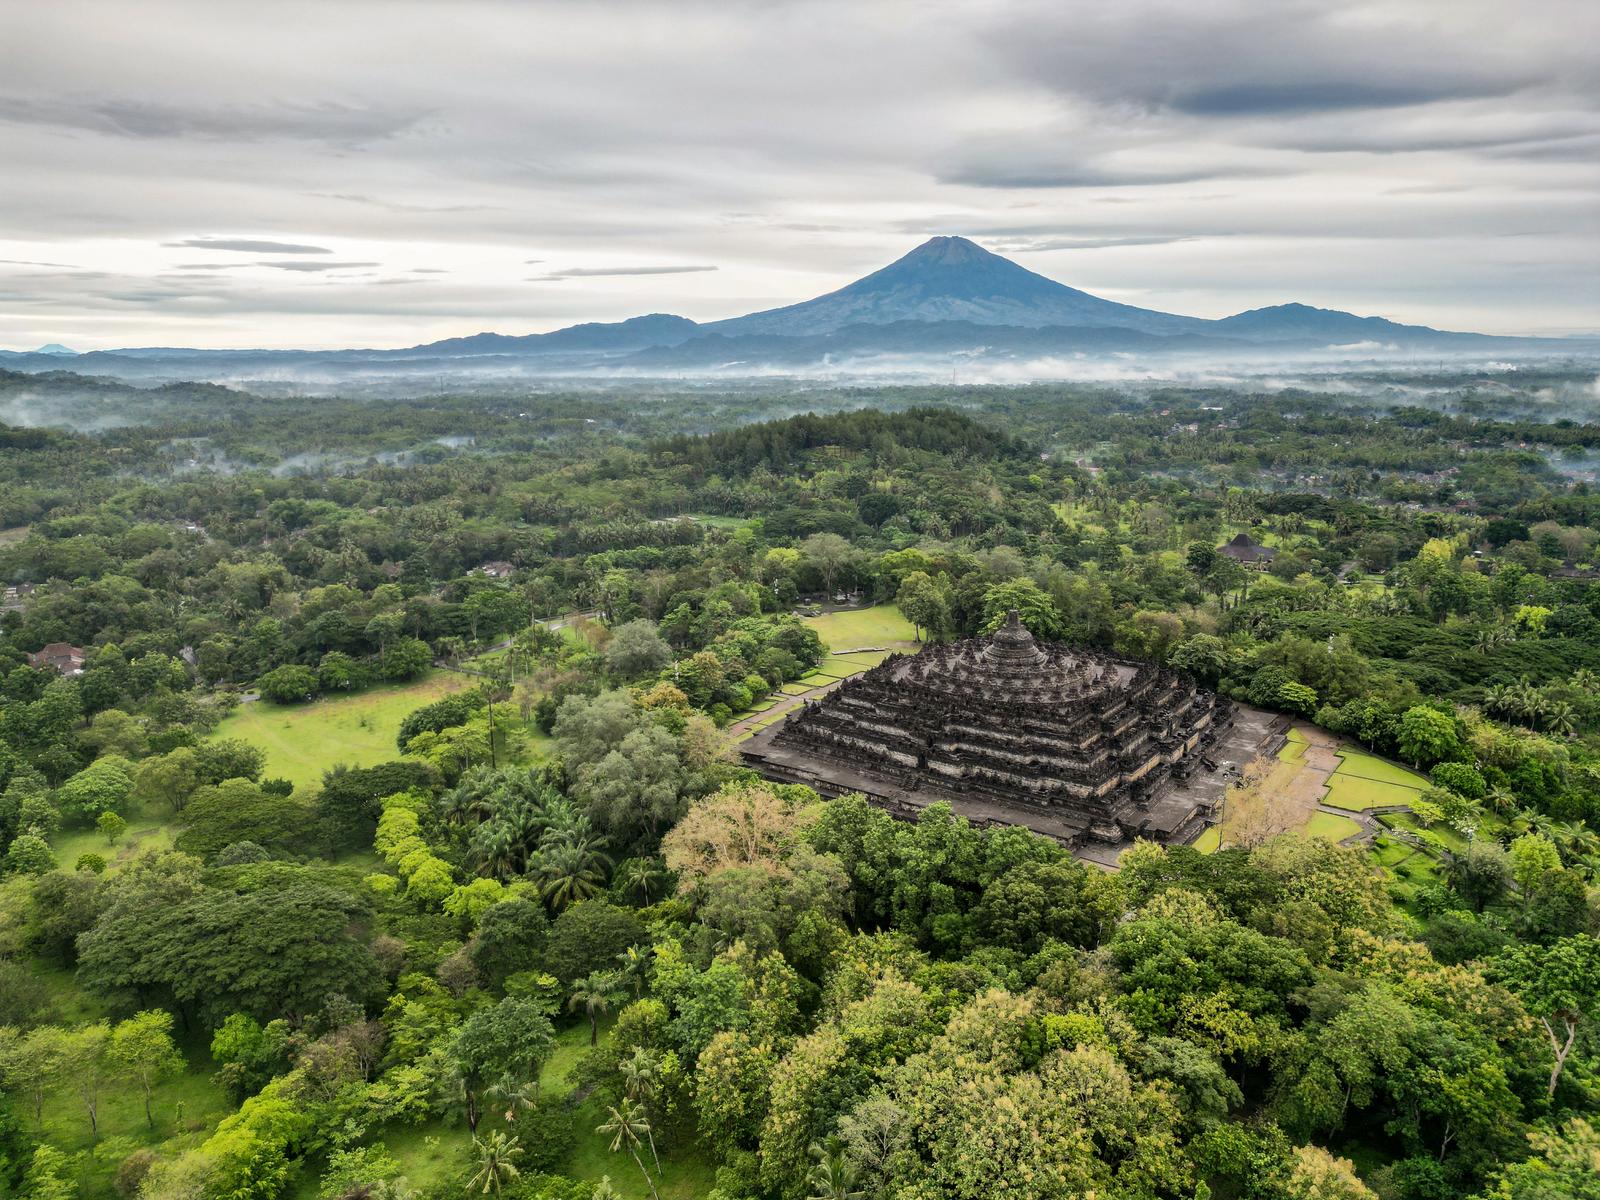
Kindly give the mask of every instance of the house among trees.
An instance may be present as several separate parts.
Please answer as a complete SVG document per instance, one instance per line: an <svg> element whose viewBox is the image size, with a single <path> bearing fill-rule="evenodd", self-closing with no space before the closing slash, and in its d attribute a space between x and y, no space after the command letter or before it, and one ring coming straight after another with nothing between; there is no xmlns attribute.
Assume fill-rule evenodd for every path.
<svg viewBox="0 0 1600 1200"><path fill-rule="evenodd" d="M31 666L40 669L52 669L63 675L72 676L82 675L86 659L86 650L63 642L46 644L40 651L28 654Z"/></svg>
<svg viewBox="0 0 1600 1200"><path fill-rule="evenodd" d="M1276 557L1276 551L1257 542L1247 534L1241 532L1228 542L1217 548L1217 553L1249 569L1262 570L1266 569Z"/></svg>
<svg viewBox="0 0 1600 1200"><path fill-rule="evenodd" d="M494 560L483 563L475 569L474 573L481 574L494 579L506 579L511 577L515 570L514 564L503 560Z"/></svg>
<svg viewBox="0 0 1600 1200"><path fill-rule="evenodd" d="M32 595L35 589L33 584L20 584L6 587L0 599L0 612L13 611L23 611L27 601Z"/></svg>

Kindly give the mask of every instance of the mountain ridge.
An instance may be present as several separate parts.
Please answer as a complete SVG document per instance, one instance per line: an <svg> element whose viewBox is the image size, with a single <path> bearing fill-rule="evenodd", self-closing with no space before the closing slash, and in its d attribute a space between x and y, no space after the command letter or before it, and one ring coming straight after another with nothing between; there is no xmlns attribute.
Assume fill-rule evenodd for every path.
<svg viewBox="0 0 1600 1200"><path fill-rule="evenodd" d="M1108 300L1050 279L958 235L930 238L892 262L831 292L792 304L704 323L674 314L654 312L614 322L586 322L531 335L483 332L400 348L327 350L132 348L71 355L74 369L150 375L181 370L244 371L264 368L394 364L398 370L441 369L447 365L527 363L526 369L549 372L606 368L695 367L806 361L927 353L971 355L1138 353L1150 355L1205 350L1253 355L1272 350L1370 350L1374 352L1485 348L1555 350L1585 344L1583 339L1526 339L1446 331L1294 302L1258 307L1218 319L1173 314ZM30 352L0 351L0 361L22 369L55 370L65 358L53 346Z"/></svg>

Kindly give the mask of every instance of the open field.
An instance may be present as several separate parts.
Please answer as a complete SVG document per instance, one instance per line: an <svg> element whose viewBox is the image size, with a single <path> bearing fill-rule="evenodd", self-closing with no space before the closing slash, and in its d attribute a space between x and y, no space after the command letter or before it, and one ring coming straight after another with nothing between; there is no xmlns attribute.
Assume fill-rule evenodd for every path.
<svg viewBox="0 0 1600 1200"><path fill-rule="evenodd" d="M134 1149L166 1143L167 1149L199 1143L232 1108L212 1077L216 1067L209 1055L209 1038L201 1032L185 1039L179 1030L179 1043L187 1069L154 1087L151 1106L154 1128L147 1122L139 1090L116 1083L103 1087L99 1102L99 1137L92 1138L86 1108L76 1088L62 1085L45 1096L40 1122L35 1122L31 1099L17 1098L14 1110L27 1134L41 1136L70 1155L67 1177L77 1184L76 1194L87 1197L113 1195L112 1181L118 1166ZM71 969L47 966L34 960L32 971L48 988L55 1021L74 1023L91 1022L115 1016L97 998L80 988Z"/></svg>
<svg viewBox="0 0 1600 1200"><path fill-rule="evenodd" d="M370 766L396 758L395 736L404 717L416 708L472 685L472 677L437 670L413 684L392 688L375 688L354 695L322 699L306 705L280 706L263 700L238 706L216 729L215 737L242 739L266 752L265 776L288 778L298 790L320 783L324 772L340 762L355 767Z"/></svg>
<svg viewBox="0 0 1600 1200"><path fill-rule="evenodd" d="M1322 838L1336 842L1360 832L1361 826L1353 819L1319 811L1312 814L1308 822L1296 835L1307 839Z"/></svg>
<svg viewBox="0 0 1600 1200"><path fill-rule="evenodd" d="M1354 811L1364 811L1375 807L1409 804L1417 799L1420 793L1418 789L1336 772L1329 780L1328 791L1323 803L1333 807Z"/></svg>
<svg viewBox="0 0 1600 1200"><path fill-rule="evenodd" d="M773 697L737 715L736 740L741 740L779 719L794 707L792 701L817 689L861 673L880 663L896 651L914 653L920 646L914 640L915 631L893 605L880 605L865 609L849 610L802 618L803 622L817 631L831 651L818 667L800 678L781 685ZM745 725L750 717L781 706L782 710Z"/></svg>
<svg viewBox="0 0 1600 1200"><path fill-rule="evenodd" d="M802 618L803 623L814 628L833 654L865 647L887 647L904 642L902 649L916 649L915 630L894 605L886 604L866 608L826 613L819 616Z"/></svg>
<svg viewBox="0 0 1600 1200"><path fill-rule="evenodd" d="M168 849L172 847L174 831L170 815L144 815L127 813L128 829L115 846L108 846L105 838L96 828L63 830L52 839L57 862L64 869L72 870L81 854L96 853L107 862L107 874L114 873L134 857L149 850Z"/></svg>

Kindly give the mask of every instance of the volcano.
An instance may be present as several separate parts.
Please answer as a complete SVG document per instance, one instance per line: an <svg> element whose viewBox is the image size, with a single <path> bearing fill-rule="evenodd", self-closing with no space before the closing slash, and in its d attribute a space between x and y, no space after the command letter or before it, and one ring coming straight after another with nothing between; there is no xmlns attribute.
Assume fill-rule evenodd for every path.
<svg viewBox="0 0 1600 1200"><path fill-rule="evenodd" d="M1212 323L1204 320L1145 309L1103 299L1046 278L959 236L936 236L894 262L838 290L804 302L703 325L701 331L731 335L819 336L855 325L885 325L900 322L960 322L981 326L1117 328L1162 335L1201 332Z"/></svg>

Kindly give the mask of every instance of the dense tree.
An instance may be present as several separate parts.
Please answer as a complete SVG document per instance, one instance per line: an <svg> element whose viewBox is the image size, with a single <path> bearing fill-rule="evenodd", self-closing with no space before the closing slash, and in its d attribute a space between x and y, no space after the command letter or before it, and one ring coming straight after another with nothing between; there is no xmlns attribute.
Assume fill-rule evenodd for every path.
<svg viewBox="0 0 1600 1200"><path fill-rule="evenodd" d="M378 988L378 971L366 946L353 935L352 922L364 915L361 903L324 885L290 876L280 884L244 892L209 891L180 902L112 908L80 941L79 977L87 987L105 996L174 1003L216 1018L240 1010L262 1018L315 1012L331 993L367 998Z"/></svg>

